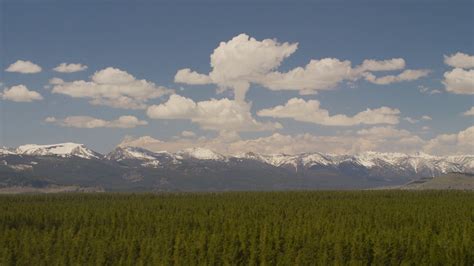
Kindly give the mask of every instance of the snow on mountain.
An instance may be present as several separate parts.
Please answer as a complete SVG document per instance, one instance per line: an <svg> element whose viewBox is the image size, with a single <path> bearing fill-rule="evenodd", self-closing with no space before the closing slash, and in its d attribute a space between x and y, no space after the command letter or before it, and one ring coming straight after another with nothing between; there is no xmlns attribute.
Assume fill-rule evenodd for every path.
<svg viewBox="0 0 474 266"><path fill-rule="evenodd" d="M115 149L105 157L109 158L108 159L119 161L126 159L148 160L155 160L154 153L148 150L142 148L134 147L118 147Z"/></svg>
<svg viewBox="0 0 474 266"><path fill-rule="evenodd" d="M419 173L425 173L429 175L436 175L441 173L456 172L465 172L470 173L474 172L474 156L467 155L461 156L438 157L422 153L418 153L411 155L400 153L365 152L353 155L333 155L317 153L308 153L296 155L277 154L271 155L264 155L252 153L239 154L235 157L257 160L277 167L286 166L291 166L297 171L300 167L309 168L316 166L333 167L337 167L344 163L348 163L368 169L390 169L396 171L401 171Z"/></svg>
<svg viewBox="0 0 474 266"><path fill-rule="evenodd" d="M389 168L407 171L412 171L416 173L422 172L434 175L441 173L456 172L472 172L472 168L468 166L474 162L474 158L471 157L463 161L453 159L449 160L448 157L442 157L434 156L423 153L418 153L411 155L399 153L366 152L350 156L336 156L335 160L343 161L350 162L363 166L369 169L378 167L379 168Z"/></svg>
<svg viewBox="0 0 474 266"><path fill-rule="evenodd" d="M142 161L141 166L148 167L156 168L161 166L167 163L177 164L182 157L165 151L155 152L150 151L142 148L136 147L122 146L124 147L118 147L108 154L106 156L107 159L117 161L131 160Z"/></svg>
<svg viewBox="0 0 474 266"><path fill-rule="evenodd" d="M319 165L326 166L334 165L334 163L332 160L332 156L330 155L324 155L320 153L312 153L308 154L305 154L301 159L302 164L305 166L310 167L315 165Z"/></svg>
<svg viewBox="0 0 474 266"><path fill-rule="evenodd" d="M8 148L4 147L0 147L0 156L3 155L12 155L17 154L14 151Z"/></svg>
<svg viewBox="0 0 474 266"><path fill-rule="evenodd" d="M176 153L184 158L192 158L200 160L220 160L225 161L227 158L225 156L211 150L203 148L187 148Z"/></svg>
<svg viewBox="0 0 474 266"><path fill-rule="evenodd" d="M116 161L131 160L141 161L141 165L147 167L159 167L169 164L178 164L189 159L206 161L207 160L228 162L230 158L253 160L277 167L284 167L298 171L302 169L312 169L316 167L329 167L336 168L349 165L379 172L387 170L393 173L408 173L433 176L444 173L455 172L474 173L474 155L434 156L422 153L409 154L395 153L367 152L351 155L337 155L316 153L306 153L293 155L283 154L260 154L251 152L230 156L226 156L205 148L189 148L173 153L164 151L160 152L153 152L142 148L132 147L118 147L106 156L107 159ZM83 144L69 143L62 143L50 145L39 145L33 144L23 145L14 150L0 147L0 155L12 155L16 154L23 155L69 157L79 157L89 159L103 158L103 156L87 148Z"/></svg>
<svg viewBox="0 0 474 266"><path fill-rule="evenodd" d="M266 163L273 166L280 167L286 165L290 165L296 167L297 167L297 159L298 159L297 155L277 154L259 154L251 152L247 152L247 153L238 154L232 157L242 159L254 160Z"/></svg>
<svg viewBox="0 0 474 266"><path fill-rule="evenodd" d="M99 154L87 148L83 144L71 143L59 143L61 144L43 145L29 144L20 146L16 149L16 153L24 155L45 156L73 157L78 157L86 159L98 158L102 157Z"/></svg>
<svg viewBox="0 0 474 266"><path fill-rule="evenodd" d="M474 173L474 155L457 155L453 156L450 156L446 157L446 161L450 163L453 163L464 166L463 167L465 172Z"/></svg>

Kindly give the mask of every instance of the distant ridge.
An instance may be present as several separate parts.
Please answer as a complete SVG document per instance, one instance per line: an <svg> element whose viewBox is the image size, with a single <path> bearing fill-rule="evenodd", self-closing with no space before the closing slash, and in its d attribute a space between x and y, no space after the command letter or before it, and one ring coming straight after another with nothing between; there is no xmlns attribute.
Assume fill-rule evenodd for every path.
<svg viewBox="0 0 474 266"><path fill-rule="evenodd" d="M118 147L106 155L99 154L82 144L72 143L58 143L60 144L42 145L30 144L21 146L15 149L0 148L0 187L23 186L72 186L100 188L109 191L200 191L245 190L324 189L355 189L402 185L421 178L434 177L455 172L471 176L474 172L474 155L436 156L419 153L414 154L369 152L351 155L335 155L316 152L291 155L285 154L260 154L251 152L234 155L224 155L205 148L190 148L175 152L155 152L136 147Z"/></svg>

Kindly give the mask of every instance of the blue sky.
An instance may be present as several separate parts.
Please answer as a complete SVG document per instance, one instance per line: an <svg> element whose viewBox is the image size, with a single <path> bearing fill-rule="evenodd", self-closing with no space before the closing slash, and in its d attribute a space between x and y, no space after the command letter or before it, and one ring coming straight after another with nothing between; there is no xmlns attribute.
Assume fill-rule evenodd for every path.
<svg viewBox="0 0 474 266"><path fill-rule="evenodd" d="M164 141L178 142L177 147L188 145L201 145L215 148L216 142L227 143L223 133L232 135L232 144L242 143L246 140L269 137L274 135L296 137L291 141L299 142L297 135L308 134L314 137L340 137L342 146L371 129L387 129L393 135L401 134L408 138L420 138L409 149L397 150L397 142L384 141L379 145L364 147L348 147L344 152L371 150L392 151L412 151L421 150L434 153L448 153L467 152L458 135L473 125L473 116L462 115L473 106L472 92L456 93L447 91L443 74L456 68L446 64L443 57L460 53L474 55L473 36L474 5L472 1L322 1L293 3L289 2L202 2L198 3L181 1L174 4L155 1L86 1L5 1L1 1L1 74L2 90L21 84L41 94L43 99L26 102L0 100L1 120L0 145L13 147L27 143L47 144L68 141L83 143L100 152L109 151L127 136L139 137L147 136ZM333 58L350 61L354 69L366 59L383 60L402 58L407 63L404 68L393 71L374 72L375 76L396 75L406 69L429 70L429 74L416 79L382 85L369 82L361 76L354 81L345 79L328 89L318 90L316 94L302 95L294 90L273 90L253 81L245 97L253 119L261 123L279 123L281 128L265 130L244 130L215 126L209 130L201 120L213 117L173 119L160 114L151 118L146 109L130 109L91 104L88 98L79 98L60 93L52 93L53 84L45 88L50 78L57 77L69 82L79 80L90 81L95 72L111 67L127 72L135 77L174 90L176 94L196 102L227 98L233 100L233 89L217 94L217 82L199 85L174 82L178 70L187 68L205 75L211 71L210 56L221 42L228 42L243 32L258 41L273 39L280 43L298 43L298 49L287 56L275 70L284 73L298 67L305 67L311 59ZM258 116L257 111L285 105L291 98L319 101L320 107L332 114L344 114L350 117L368 108L375 109L383 106L399 110L399 123L339 125L325 125L318 121L302 121L281 113L270 116ZM126 114L148 123L131 128L100 126L89 128L70 127L61 120L69 116L88 116L110 122ZM18 60L30 61L42 67L42 72L31 74L3 71ZM73 73L59 73L51 70L61 63L79 63L87 66L86 70ZM146 100L146 108L166 103L170 97L166 95ZM178 139L183 131L193 132L196 136L189 140ZM430 91L439 89L440 93L420 92L420 85ZM443 134L451 136L452 140L439 143ZM274 150L268 152L302 152L306 150ZM313 112L302 110L303 116L312 117ZM320 146L322 151L339 152L329 148ZM46 117L55 117L55 122L45 122ZM407 117L420 121L407 122ZM420 118L428 115L432 120ZM316 144L311 149L320 149Z"/></svg>

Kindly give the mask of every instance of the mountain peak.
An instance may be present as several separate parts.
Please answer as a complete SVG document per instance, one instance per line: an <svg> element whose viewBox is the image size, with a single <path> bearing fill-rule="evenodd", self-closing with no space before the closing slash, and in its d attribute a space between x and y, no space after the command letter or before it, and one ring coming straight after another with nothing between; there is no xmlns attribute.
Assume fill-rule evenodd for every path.
<svg viewBox="0 0 474 266"><path fill-rule="evenodd" d="M16 153L11 149L6 147L5 147L0 147L0 155L11 155Z"/></svg>
<svg viewBox="0 0 474 266"><path fill-rule="evenodd" d="M129 159L149 160L153 160L155 159L154 154L152 151L147 150L143 148L128 146L120 146L115 148L112 152L110 152L107 156L108 159L116 160Z"/></svg>
<svg viewBox="0 0 474 266"><path fill-rule="evenodd" d="M68 143L63 143L46 145L28 144L20 146L16 149L16 153L26 155L56 156L65 157L69 157L73 156L88 159L97 158L101 155L87 148L85 145L71 142L66 142Z"/></svg>
<svg viewBox="0 0 474 266"><path fill-rule="evenodd" d="M224 155L220 154L209 149L203 148L196 147L192 148L189 148L179 151L178 154L184 157L190 157L195 159L204 160L225 160L226 158Z"/></svg>

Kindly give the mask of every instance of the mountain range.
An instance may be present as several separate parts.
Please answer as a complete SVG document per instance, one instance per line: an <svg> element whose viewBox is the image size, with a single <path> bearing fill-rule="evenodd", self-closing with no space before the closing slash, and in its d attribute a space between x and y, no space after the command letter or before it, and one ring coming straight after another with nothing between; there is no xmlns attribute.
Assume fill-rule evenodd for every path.
<svg viewBox="0 0 474 266"><path fill-rule="evenodd" d="M224 155L205 148L191 148L172 153L164 151L154 152L139 147L117 147L108 154L101 154L88 148L84 144L67 143L49 145L22 145L15 149L7 148L0 148L0 188L10 190L23 188L53 188L62 191L67 187L75 191L218 191L241 190L289 190L312 189L360 189L402 185L422 178L433 177L453 172L470 174L474 173L474 155L434 156L422 153L412 154L369 152L351 155L334 155L315 152L292 155L282 154L267 154L247 153L231 155Z"/></svg>

